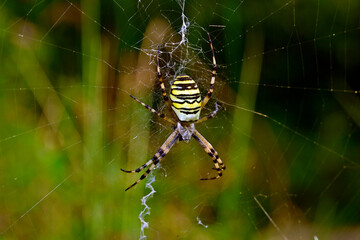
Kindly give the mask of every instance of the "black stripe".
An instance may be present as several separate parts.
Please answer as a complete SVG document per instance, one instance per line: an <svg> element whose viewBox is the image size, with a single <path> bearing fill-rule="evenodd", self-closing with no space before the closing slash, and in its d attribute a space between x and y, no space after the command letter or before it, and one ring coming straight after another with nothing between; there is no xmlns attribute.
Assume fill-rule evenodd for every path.
<svg viewBox="0 0 360 240"><path fill-rule="evenodd" d="M177 97L181 98L182 97L192 97L196 96L197 97L201 97L200 93L190 94L175 94L173 93L173 89L172 89L170 94ZM183 90L179 90L177 91L181 91Z"/></svg>
<svg viewBox="0 0 360 240"><path fill-rule="evenodd" d="M201 103L201 99L197 100L199 101L194 100L196 101L190 101L184 100L180 102L181 101L176 101L172 100L173 103L183 104L186 103L193 104L194 102L199 103Z"/></svg>
<svg viewBox="0 0 360 240"><path fill-rule="evenodd" d="M198 136L194 134L192 134L192 137L198 141L200 140Z"/></svg>
<svg viewBox="0 0 360 240"><path fill-rule="evenodd" d="M188 99L188 100L200 98L201 100L201 96L200 94L188 95L183 94L179 95L175 95L171 93L171 95L172 95L180 99L186 99L184 100Z"/></svg>
<svg viewBox="0 0 360 240"><path fill-rule="evenodd" d="M189 111L184 111L180 110L180 112L187 115L196 114L200 111L198 110L193 112Z"/></svg>
<svg viewBox="0 0 360 240"><path fill-rule="evenodd" d="M178 133L170 143L169 142L168 148L170 149L177 140L179 136L179 135Z"/></svg>
<svg viewBox="0 0 360 240"><path fill-rule="evenodd" d="M180 91L189 90L195 90L199 88L196 86L189 86L192 84L187 84L189 85L185 86L181 84L175 84L177 85L172 85L171 88L171 90L176 90Z"/></svg>
<svg viewBox="0 0 360 240"><path fill-rule="evenodd" d="M176 86L181 88L182 89L190 90L191 89L196 89L198 88L196 84L195 83L187 84L178 83L174 83L172 86L172 87Z"/></svg>
<svg viewBox="0 0 360 240"><path fill-rule="evenodd" d="M176 108L176 107L172 105L172 107L173 107L179 110L192 111L193 111L197 110L201 108L199 105L199 107L191 108L183 108L185 107Z"/></svg>

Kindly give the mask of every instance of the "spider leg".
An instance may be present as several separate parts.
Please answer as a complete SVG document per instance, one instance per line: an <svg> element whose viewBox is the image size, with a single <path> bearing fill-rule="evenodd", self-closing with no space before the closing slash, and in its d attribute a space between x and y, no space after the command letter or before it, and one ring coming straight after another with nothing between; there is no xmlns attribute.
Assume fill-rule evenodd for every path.
<svg viewBox="0 0 360 240"><path fill-rule="evenodd" d="M208 32L209 41L212 54L213 65L212 70L212 75L210 85L210 87L202 103L201 109L205 106L210 99L213 92L214 84L215 84L215 80L217 72L216 71L217 67L216 62L214 51L211 38L210 39L210 35Z"/></svg>
<svg viewBox="0 0 360 240"><path fill-rule="evenodd" d="M174 133L176 133L176 131L174 131L168 138L160 148L156 154L154 155L152 159L151 159L143 165L138 168L134 170L127 170L121 169L121 171L128 173L137 173L139 172L150 165L150 164L154 162L158 159L160 158L160 159L164 157L165 155L162 154L164 154L164 147L170 142L172 142L168 140L173 138L171 137L174 137ZM165 153L166 154L167 152Z"/></svg>
<svg viewBox="0 0 360 240"><path fill-rule="evenodd" d="M157 78L160 83L160 86L162 91L162 95L165 103L167 107L170 112L173 112L171 106L171 104L167 95L166 92L165 86L162 79L162 75L160 70L159 59L160 46L159 44L158 48L156 60L157 62Z"/></svg>
<svg viewBox="0 0 360 240"><path fill-rule="evenodd" d="M139 103L144 107L158 116L163 119L175 125L176 123L171 119L165 116L164 114L160 113L146 104L141 101L135 97L131 95L129 96L133 98L133 99Z"/></svg>
<svg viewBox="0 0 360 240"><path fill-rule="evenodd" d="M132 173L139 172L143 169L152 164L142 176L135 182L127 188L124 190L126 191L133 187L147 176L153 169L162 159L168 153L179 137L179 133L175 130L167 139L154 156L154 157L142 166L135 170L131 171L126 170L122 169L121 170L128 173Z"/></svg>
<svg viewBox="0 0 360 240"><path fill-rule="evenodd" d="M218 173L218 175L214 177L208 178L203 178L199 180L212 180L220 178L222 175L222 171L225 170L226 167L225 166L221 160L218 154L209 142L196 130L194 130L194 132L192 136L196 139L203 148L213 160L215 167L215 169Z"/></svg>
<svg viewBox="0 0 360 240"><path fill-rule="evenodd" d="M219 109L217 103L215 103L215 109L211 114L200 119L194 122L194 124L200 123L210 119L214 117L218 111Z"/></svg>
<svg viewBox="0 0 360 240"><path fill-rule="evenodd" d="M121 171L128 173L137 173L139 172L150 165L154 160L158 158L161 153L160 149L154 156L154 157L147 162L145 164L138 168L134 170L125 170L121 168Z"/></svg>

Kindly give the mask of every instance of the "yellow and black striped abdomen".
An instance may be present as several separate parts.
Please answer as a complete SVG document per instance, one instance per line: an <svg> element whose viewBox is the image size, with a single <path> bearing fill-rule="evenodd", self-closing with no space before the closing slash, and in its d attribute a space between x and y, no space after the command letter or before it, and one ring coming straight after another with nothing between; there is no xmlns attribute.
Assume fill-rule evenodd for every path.
<svg viewBox="0 0 360 240"><path fill-rule="evenodd" d="M197 85L194 80L190 77L186 75L178 75L171 86L170 98L171 100L171 106L173 110L181 122L189 122L198 120L200 115L201 105L201 97L199 89Z"/></svg>

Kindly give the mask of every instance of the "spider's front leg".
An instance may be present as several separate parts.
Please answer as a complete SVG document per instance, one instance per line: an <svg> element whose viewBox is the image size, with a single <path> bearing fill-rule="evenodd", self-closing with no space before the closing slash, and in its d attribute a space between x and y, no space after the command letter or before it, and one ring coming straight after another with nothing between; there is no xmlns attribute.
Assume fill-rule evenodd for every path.
<svg viewBox="0 0 360 240"><path fill-rule="evenodd" d="M205 97L202 102L201 109L203 109L212 96L215 83L215 79L217 74L217 67L214 50L212 43L212 42L209 32L208 35L211 50L212 54L213 65L212 68L212 72L210 84L210 87Z"/></svg>
<svg viewBox="0 0 360 240"><path fill-rule="evenodd" d="M123 171L127 173L132 173L139 172L151 164L151 165L143 175L135 182L127 188L124 190L126 191L133 187L147 176L153 169L163 158L169 152L172 147L177 141L179 137L179 133L175 130L167 139L154 156L154 157L142 166L138 168L135 170L128 170L120 169Z"/></svg>
<svg viewBox="0 0 360 240"><path fill-rule="evenodd" d="M175 124L175 122L171 119L167 117L163 114L150 107L150 106L144 103L137 98L131 95L129 96L135 100L135 101L139 103L144 107L161 118L171 123L171 124Z"/></svg>

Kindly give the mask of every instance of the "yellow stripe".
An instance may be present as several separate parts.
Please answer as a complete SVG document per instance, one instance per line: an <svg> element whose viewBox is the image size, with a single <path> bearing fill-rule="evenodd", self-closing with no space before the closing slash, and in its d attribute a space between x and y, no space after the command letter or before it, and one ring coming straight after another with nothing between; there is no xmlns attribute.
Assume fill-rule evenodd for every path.
<svg viewBox="0 0 360 240"><path fill-rule="evenodd" d="M175 79L175 82L174 80L173 85L184 84L192 84L196 82L193 80L179 80Z"/></svg>
<svg viewBox="0 0 360 240"><path fill-rule="evenodd" d="M193 102L195 103L178 103L172 102L172 105L176 108L178 109L183 108L194 109L201 106L201 103Z"/></svg>
<svg viewBox="0 0 360 240"><path fill-rule="evenodd" d="M189 89L178 90L172 89L171 94L176 96L177 95L193 95L198 94L200 93L199 89L193 89L187 90Z"/></svg>
<svg viewBox="0 0 360 240"><path fill-rule="evenodd" d="M176 79L186 78L193 79L187 75L180 75L175 78Z"/></svg>
<svg viewBox="0 0 360 240"><path fill-rule="evenodd" d="M185 99L177 98L177 97L173 95L172 94L170 98L172 102L175 102L182 103L186 101L192 103L196 101L199 102L201 102L201 98L200 96L197 98L189 99Z"/></svg>

